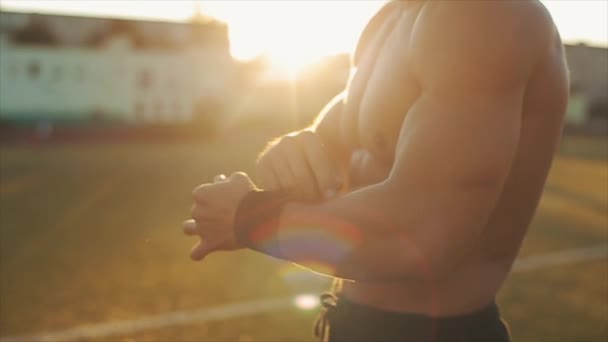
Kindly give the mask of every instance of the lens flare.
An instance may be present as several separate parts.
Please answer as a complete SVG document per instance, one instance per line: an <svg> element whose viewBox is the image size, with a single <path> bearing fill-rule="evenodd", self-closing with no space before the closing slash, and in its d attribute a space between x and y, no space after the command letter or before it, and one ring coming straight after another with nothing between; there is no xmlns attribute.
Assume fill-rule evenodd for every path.
<svg viewBox="0 0 608 342"><path fill-rule="evenodd" d="M310 310L314 309L320 305L320 301L318 297L318 296L310 294L301 294L299 295L298 295L294 298L293 303L296 307L302 310Z"/></svg>

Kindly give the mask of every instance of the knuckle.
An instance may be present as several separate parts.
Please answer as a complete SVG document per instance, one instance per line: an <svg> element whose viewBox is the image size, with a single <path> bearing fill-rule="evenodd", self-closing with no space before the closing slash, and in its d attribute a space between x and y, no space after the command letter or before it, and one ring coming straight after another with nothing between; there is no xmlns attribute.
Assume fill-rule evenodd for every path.
<svg viewBox="0 0 608 342"><path fill-rule="evenodd" d="M237 172L235 172L230 175L230 180L231 182L235 182L241 184L249 183L249 177L245 172L239 171Z"/></svg>
<svg viewBox="0 0 608 342"><path fill-rule="evenodd" d="M213 182L216 183L222 182L226 180L226 176L223 174L219 174L215 176L214 175Z"/></svg>
<svg viewBox="0 0 608 342"><path fill-rule="evenodd" d="M277 147L280 143L281 139L280 138L272 141L268 143L264 149L258 154L257 161L255 162L259 162L268 158L268 155L272 155L276 151Z"/></svg>
<svg viewBox="0 0 608 342"><path fill-rule="evenodd" d="M285 143L281 141L279 141L270 148L264 152L260 159L263 160L267 160L272 158L278 154L284 147Z"/></svg>
<svg viewBox="0 0 608 342"><path fill-rule="evenodd" d="M306 141L308 143L315 143L319 141L319 136L313 132L311 131L305 131L302 136Z"/></svg>
<svg viewBox="0 0 608 342"><path fill-rule="evenodd" d="M182 224L182 228L184 232L191 232L195 230L196 228L196 222L192 220L187 220Z"/></svg>
<svg viewBox="0 0 608 342"><path fill-rule="evenodd" d="M311 141L315 139L316 139L316 135L311 131L305 130L307 131L302 131L299 135L300 137L306 141Z"/></svg>
<svg viewBox="0 0 608 342"><path fill-rule="evenodd" d="M206 196L206 194L205 185L200 185L193 189L192 193L193 199L197 202L203 202Z"/></svg>
<svg viewBox="0 0 608 342"><path fill-rule="evenodd" d="M280 150L290 149L297 144L297 140L296 136L286 136L277 144L277 148L282 149Z"/></svg>
<svg viewBox="0 0 608 342"><path fill-rule="evenodd" d="M238 171L231 174L230 178L236 178L234 179L243 178L247 178L247 174L245 172L241 171Z"/></svg>

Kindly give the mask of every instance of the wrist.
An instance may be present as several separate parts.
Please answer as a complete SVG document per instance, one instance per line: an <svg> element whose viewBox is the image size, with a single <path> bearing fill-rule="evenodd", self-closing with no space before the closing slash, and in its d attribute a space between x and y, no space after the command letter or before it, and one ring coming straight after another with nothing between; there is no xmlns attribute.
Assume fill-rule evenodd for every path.
<svg viewBox="0 0 608 342"><path fill-rule="evenodd" d="M233 226L236 243L239 247L248 248L279 258L283 257L279 247L277 236L278 234L280 217L284 207L287 202L287 195L278 191L266 191L253 189L244 196L239 203L235 216L234 227Z"/></svg>

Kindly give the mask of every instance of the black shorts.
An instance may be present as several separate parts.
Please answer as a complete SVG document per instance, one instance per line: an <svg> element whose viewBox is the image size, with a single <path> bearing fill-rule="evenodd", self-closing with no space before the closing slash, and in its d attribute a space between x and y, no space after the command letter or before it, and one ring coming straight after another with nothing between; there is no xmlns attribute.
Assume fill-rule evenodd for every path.
<svg viewBox="0 0 608 342"><path fill-rule="evenodd" d="M501 319L497 305L493 303L485 308L470 314L435 318L418 314L391 312L352 302L344 298L338 299L334 296L326 294L321 297L325 307L315 325L315 334L321 341L338 342L364 341L369 342L397 341L436 342L452 341L473 342L481 341L488 342L505 342L510 340L507 325Z"/></svg>

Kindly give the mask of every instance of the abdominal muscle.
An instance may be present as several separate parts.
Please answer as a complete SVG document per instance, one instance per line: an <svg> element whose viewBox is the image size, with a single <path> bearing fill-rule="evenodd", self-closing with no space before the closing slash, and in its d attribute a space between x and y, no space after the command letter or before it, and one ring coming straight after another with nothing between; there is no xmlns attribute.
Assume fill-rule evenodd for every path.
<svg viewBox="0 0 608 342"><path fill-rule="evenodd" d="M344 297L352 301L384 310L391 311L425 314L432 316L449 316L474 312L486 306L494 301L496 295L509 271L512 260L488 260L480 255L449 277L437 280L409 277L402 281L381 282L336 280L334 284L334 290ZM379 162L369 153L363 150L358 150L352 154L346 192L384 181L389 175L391 166L386 163Z"/></svg>

